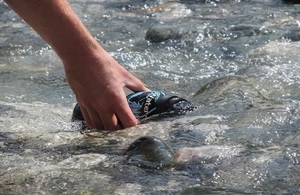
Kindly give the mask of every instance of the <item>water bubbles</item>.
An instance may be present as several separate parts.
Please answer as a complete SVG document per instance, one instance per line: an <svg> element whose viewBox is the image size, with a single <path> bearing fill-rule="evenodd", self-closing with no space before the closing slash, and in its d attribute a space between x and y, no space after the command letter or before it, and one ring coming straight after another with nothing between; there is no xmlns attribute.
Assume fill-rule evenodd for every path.
<svg viewBox="0 0 300 195"><path fill-rule="evenodd" d="M300 155L299 151L295 151L294 149L288 148L287 147L285 154L286 152L286 154L292 162L294 166L295 165L300 164L299 161L300 163Z"/></svg>
<svg viewBox="0 0 300 195"><path fill-rule="evenodd" d="M268 175L268 173L269 172L260 170L254 169L250 170L247 170L246 175L247 175L249 179L253 181L253 187L255 188L259 188L263 182L264 182Z"/></svg>
<svg viewBox="0 0 300 195"><path fill-rule="evenodd" d="M104 18L107 18L108 19L112 17L113 16L105 14L101 16Z"/></svg>
<svg viewBox="0 0 300 195"><path fill-rule="evenodd" d="M204 39L204 35L201 33L199 33L195 40L196 43L199 43L203 41Z"/></svg>
<svg viewBox="0 0 300 195"><path fill-rule="evenodd" d="M22 102L27 100L26 95L24 94L20 95L9 95L5 96L5 99L9 101L10 102Z"/></svg>

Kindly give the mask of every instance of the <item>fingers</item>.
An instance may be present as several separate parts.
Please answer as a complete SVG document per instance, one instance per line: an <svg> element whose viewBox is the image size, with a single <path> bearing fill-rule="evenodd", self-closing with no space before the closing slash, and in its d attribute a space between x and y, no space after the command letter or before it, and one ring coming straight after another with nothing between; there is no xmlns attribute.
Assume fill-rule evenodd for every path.
<svg viewBox="0 0 300 195"><path fill-rule="evenodd" d="M94 126L92 121L89 115L87 110L81 105L80 104L80 109L87 125L89 127L90 127Z"/></svg>
<svg viewBox="0 0 300 195"><path fill-rule="evenodd" d="M103 123L104 129L109 130L116 130L121 129L121 127L118 123L118 119L116 115L112 113L107 113L102 115L101 114L101 118Z"/></svg>
<svg viewBox="0 0 300 195"><path fill-rule="evenodd" d="M81 111L88 127L91 128L95 128L99 130L116 130L125 128L123 126L123 125L116 115L112 113L105 112L105 114L101 113L99 114L95 111L89 111L82 106L80 106Z"/></svg>
<svg viewBox="0 0 300 195"><path fill-rule="evenodd" d="M114 102L118 102L117 103L113 108L114 112L115 110L115 114L109 114L111 115L105 114L102 118L102 119L105 129L109 128L115 130L115 129L126 128L132 127L137 125L138 121L132 112L130 107L129 106L127 101L125 92L123 90L118 94L119 100ZM150 91L142 82L131 74L129 73L126 80L125 87L135 92L138 91ZM113 123L110 122L113 121Z"/></svg>
<svg viewBox="0 0 300 195"><path fill-rule="evenodd" d="M114 104L112 108L114 111L114 118L106 118L106 120L103 120L104 124L105 127L109 125L109 121L111 121L111 119L113 119L113 127L115 128L116 125L118 125L118 129L122 128L126 128L131 127L137 125L137 121L138 122L136 118L133 114L128 104L125 93L122 89L122 91L119 91L118 96L117 94L118 98L115 102L117 103L115 104ZM108 124L106 125L105 123L107 122Z"/></svg>
<svg viewBox="0 0 300 195"><path fill-rule="evenodd" d="M132 74L128 75L128 79L126 80L125 87L126 87L131 90L135 92L142 91L150 91L150 89L149 89L143 84L144 83L132 75L130 75Z"/></svg>
<svg viewBox="0 0 300 195"><path fill-rule="evenodd" d="M100 95L103 95L98 97L96 101L91 98L87 101L90 103L84 106L80 105L83 116L89 128L95 128L99 130L115 130L132 127L138 124L138 121L132 112L128 104L124 90L120 89L113 92L109 91ZM133 74L127 73L129 74L125 74L123 81L125 80L122 87L126 87L131 90L135 92L140 91L150 91L141 81L132 75Z"/></svg>
<svg viewBox="0 0 300 195"><path fill-rule="evenodd" d="M88 127L91 128L95 128L99 130L117 130L132 127L136 125L137 125L138 121L134 115L133 114L127 102L127 101L121 106L120 106L116 113L105 112L103 113L97 113L96 111L92 111L88 112L84 107L80 107L84 118Z"/></svg>
<svg viewBox="0 0 300 195"><path fill-rule="evenodd" d="M123 127L123 128L127 128L135 126L138 124L138 121L132 112L128 104L127 99L125 103L119 108L117 113L116 113Z"/></svg>
<svg viewBox="0 0 300 195"><path fill-rule="evenodd" d="M80 105L80 108L84 118L88 127L91 128L104 129L104 127L100 118L98 115L98 113L90 110L88 111L84 106Z"/></svg>
<svg viewBox="0 0 300 195"><path fill-rule="evenodd" d="M90 117L92 122L92 126L88 126L94 128L95 128L99 130L104 130L105 128L101 118L98 113L99 112L97 112L93 110L89 112Z"/></svg>

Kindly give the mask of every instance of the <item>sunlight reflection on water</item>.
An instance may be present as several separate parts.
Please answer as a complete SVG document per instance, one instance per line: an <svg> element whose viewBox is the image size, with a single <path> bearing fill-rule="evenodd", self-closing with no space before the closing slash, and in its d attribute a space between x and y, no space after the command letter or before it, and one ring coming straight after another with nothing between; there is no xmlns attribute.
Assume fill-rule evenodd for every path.
<svg viewBox="0 0 300 195"><path fill-rule="evenodd" d="M109 51L114 58L153 89L162 90L166 93L192 99L199 106L198 110L181 117L150 121L141 124L136 127L113 133L104 132L81 135L78 131L78 125L70 123L71 113L76 100L66 81L62 65L56 54L38 36L1 2L0 7L0 90L0 150L0 192L21 193L57 193L84 194L97 193L134 194L179 193L185 194L200 193L299 193L300 152L299 147L299 109L300 94L299 87L299 42L284 37L298 38L299 5L284 5L279 1L211 1L207 3L200 1L138 1L69 1L98 42ZM172 147L178 151L190 152L185 158L184 163L180 162L165 170L151 170L126 164L122 154L129 144L142 135L156 136L170 143ZM152 34L152 39L145 40L146 34L151 27L162 33ZM165 39L166 32L175 39ZM153 40L162 40L158 44Z"/></svg>

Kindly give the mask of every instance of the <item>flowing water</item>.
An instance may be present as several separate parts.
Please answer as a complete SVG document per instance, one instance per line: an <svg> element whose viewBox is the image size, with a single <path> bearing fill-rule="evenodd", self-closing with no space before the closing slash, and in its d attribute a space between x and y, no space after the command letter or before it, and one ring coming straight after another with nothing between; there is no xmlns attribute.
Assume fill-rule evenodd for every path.
<svg viewBox="0 0 300 195"><path fill-rule="evenodd" d="M300 5L286 4L278 0L218 0L214 1L188 0L84 0L70 0L71 5L95 38L108 50L115 59L148 85L152 90L160 90L170 95L176 95L189 99L199 106L198 110L179 117L151 120L132 128L110 133L106 132L93 133L84 135L80 134L76 125L69 122L75 102L75 98L66 81L62 64L56 55L4 2L0 1L0 138L0 194L272 194L300 194L300 113L299 109L300 97L300 65L299 61L300 47ZM123 154L131 143L142 136L155 136L166 142L177 152L172 166L157 169L129 163Z"/></svg>

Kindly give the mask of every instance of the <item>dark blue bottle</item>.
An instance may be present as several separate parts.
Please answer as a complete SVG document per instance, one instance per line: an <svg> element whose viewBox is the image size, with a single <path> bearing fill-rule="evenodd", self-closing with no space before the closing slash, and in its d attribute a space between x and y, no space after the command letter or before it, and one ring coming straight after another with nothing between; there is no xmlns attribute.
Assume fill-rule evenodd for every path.
<svg viewBox="0 0 300 195"><path fill-rule="evenodd" d="M181 98L177 96L166 96L163 92L157 91L151 91L149 92L139 92L130 94L127 96L127 100L132 111L136 118L141 120L142 119L147 118L151 116L160 114L161 115L167 115L172 116L177 115L184 114L189 111L195 110L195 106L190 102L185 99Z"/></svg>
<svg viewBox="0 0 300 195"><path fill-rule="evenodd" d="M153 116L153 115L172 116L184 114L189 111L195 110L197 108L193 104L185 99L181 98L177 96L166 96L163 92L157 91L151 91L147 92L138 92L127 95L127 100L130 107L132 111L136 118L140 120ZM78 102L74 108L72 116L72 121L85 121L82 114Z"/></svg>

